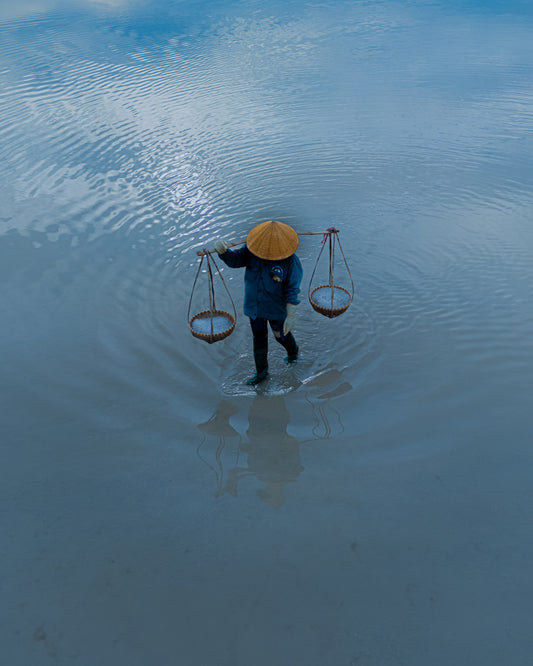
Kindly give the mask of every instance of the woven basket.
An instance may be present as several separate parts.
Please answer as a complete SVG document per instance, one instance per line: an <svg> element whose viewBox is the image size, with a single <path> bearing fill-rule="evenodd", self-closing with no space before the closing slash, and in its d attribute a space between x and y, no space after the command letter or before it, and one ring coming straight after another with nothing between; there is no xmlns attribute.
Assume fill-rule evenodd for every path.
<svg viewBox="0 0 533 666"><path fill-rule="evenodd" d="M205 310L193 316L189 322L189 327L193 336L210 344L224 339L230 335L235 329L235 319L233 315L227 312L219 310ZM221 316L226 318L231 322L231 326L225 330L214 334L209 333L207 334L196 331L193 327L193 321L200 319L208 319L213 316Z"/></svg>
<svg viewBox="0 0 533 666"><path fill-rule="evenodd" d="M331 290L331 285L320 285L312 290L309 295L309 300L314 310L319 313L327 317L332 318L336 317L344 313L350 305L353 299L352 294L346 289L340 286L334 285L333 289L338 290L347 294L349 298L348 303L341 307L337 308L325 307L316 303L313 299L313 295L319 290L325 288L329 291Z"/></svg>

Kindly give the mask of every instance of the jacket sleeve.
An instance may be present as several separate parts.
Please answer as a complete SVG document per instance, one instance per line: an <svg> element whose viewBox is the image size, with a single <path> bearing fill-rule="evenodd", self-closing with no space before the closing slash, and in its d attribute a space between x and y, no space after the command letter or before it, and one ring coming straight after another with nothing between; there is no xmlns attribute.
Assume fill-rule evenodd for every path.
<svg viewBox="0 0 533 666"><path fill-rule="evenodd" d="M248 251L246 245L244 245L237 250L226 250L226 252L220 255L219 254L220 259L230 267L235 268L243 267L247 265Z"/></svg>
<svg viewBox="0 0 533 666"><path fill-rule="evenodd" d="M301 302L298 298L303 271L299 258L295 255L293 255L286 280L285 295L286 302L297 305Z"/></svg>

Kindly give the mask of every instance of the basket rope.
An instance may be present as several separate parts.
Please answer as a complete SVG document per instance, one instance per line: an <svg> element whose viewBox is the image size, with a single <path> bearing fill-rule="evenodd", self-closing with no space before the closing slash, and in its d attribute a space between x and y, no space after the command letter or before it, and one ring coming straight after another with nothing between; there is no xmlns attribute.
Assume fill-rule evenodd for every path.
<svg viewBox="0 0 533 666"><path fill-rule="evenodd" d="M343 251L342 246L338 238L337 239L338 245L342 255L348 274L350 278L352 290L351 288L352 297L353 296L355 289L353 278L347 261Z"/></svg>
<svg viewBox="0 0 533 666"><path fill-rule="evenodd" d="M236 312L236 308L230 292L224 279L222 273L219 268L213 256L211 256L211 260L220 278L231 303L234 315L235 321L237 317ZM213 304L214 302L214 286L213 288Z"/></svg>
<svg viewBox="0 0 533 666"><path fill-rule="evenodd" d="M211 314L210 320L211 336L214 336L213 324L214 314L216 310L215 290L214 286L213 265L216 272L221 279L224 287L231 303L234 315L234 320L236 320L236 308L230 292L219 268L213 256L208 252L204 250L200 261L191 292L189 301L187 318L190 322L190 314L193 297L198 279L205 259L207 265L208 287L209 311Z"/></svg>
<svg viewBox="0 0 533 666"><path fill-rule="evenodd" d="M335 245L338 244L339 248L351 282L351 295L353 298L354 288L354 284L352 275L338 236L339 230L334 227L330 227L324 234L321 244L322 246L314 266L310 281L309 282L308 294L311 295L311 288L313 281L320 259L325 247L326 241L328 242L329 256L329 286L331 289L331 310L333 310L334 290Z"/></svg>
<svg viewBox="0 0 533 666"><path fill-rule="evenodd" d="M329 235L329 283L331 290L331 302L330 306L333 310L334 290L334 274L335 252L335 245L336 235L334 236L331 232Z"/></svg>

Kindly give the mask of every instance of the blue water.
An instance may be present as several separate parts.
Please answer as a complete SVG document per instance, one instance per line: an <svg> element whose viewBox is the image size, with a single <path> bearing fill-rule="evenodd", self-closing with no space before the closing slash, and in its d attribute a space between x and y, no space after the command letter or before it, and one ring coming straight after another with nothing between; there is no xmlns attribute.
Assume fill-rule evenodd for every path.
<svg viewBox="0 0 533 666"><path fill-rule="evenodd" d="M376 666L529 665L531 660L532 463L533 291L533 9L529 1L276 2L80 0L76 3L24 0L0 7L0 187L1 515L0 662L7 666L228 665ZM201 248L243 239L253 224L280 219L301 232L337 227L356 289L348 312L329 321L308 303L309 280L320 249L320 236L302 236L298 253L305 271L295 333L302 354L296 367L284 366L284 353L271 338L270 379L255 389L244 385L253 370L249 326L242 313L243 275L226 267L222 274L237 308L237 328L226 340L209 345L191 336L186 315ZM191 312L208 308L207 275L201 272ZM350 286L350 277L339 260L335 267L340 286ZM218 306L231 312L231 303L218 280ZM318 265L317 278L327 282L327 265Z"/></svg>

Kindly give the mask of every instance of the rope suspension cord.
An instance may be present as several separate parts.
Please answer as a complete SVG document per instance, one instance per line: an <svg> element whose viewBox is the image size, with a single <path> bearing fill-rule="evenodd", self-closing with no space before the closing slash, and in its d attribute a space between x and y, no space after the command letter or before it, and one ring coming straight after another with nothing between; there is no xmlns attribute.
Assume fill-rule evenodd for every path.
<svg viewBox="0 0 533 666"><path fill-rule="evenodd" d="M213 321L215 308L215 299L211 261L213 261L212 257L207 256L208 281L209 299L209 306L211 315L210 318L210 332L212 336L214 332L213 329Z"/></svg>
<svg viewBox="0 0 533 666"><path fill-rule="evenodd" d="M190 313L192 302L192 300L195 289L202 267L204 259L207 255L202 254L202 258L198 267L198 269L194 280L193 285L191 292L190 297L188 308L188 313L187 318L189 322L190 320Z"/></svg>
<svg viewBox="0 0 533 666"><path fill-rule="evenodd" d="M339 248L341 252L347 271L350 278L351 284L351 290L352 296L353 296L355 289L353 278L350 270L349 265L344 254L341 243L340 243L337 238Z"/></svg>
<svg viewBox="0 0 533 666"><path fill-rule="evenodd" d="M232 305L234 319L236 320L236 307L226 283L214 257L210 256L211 252L204 249L204 251L197 254L201 255L201 260L194 280L189 302L187 319L190 321L190 314L192 303L194 293L198 278L200 274L204 260L205 259L207 263L209 302L211 336L214 336L213 325L213 319L215 315L216 308L215 295L212 264L220 278Z"/></svg>
<svg viewBox="0 0 533 666"><path fill-rule="evenodd" d="M336 237L331 232L329 235L329 283L331 290L331 307L333 310L334 290L334 272L335 250L335 241Z"/></svg>
<svg viewBox="0 0 533 666"><path fill-rule="evenodd" d="M338 236L339 230L333 227L331 227L324 232L320 251L314 266L308 288L308 297L313 308L319 313L331 318L335 317L343 313L349 306L353 299L354 289L354 284L352 275ZM328 272L328 282L318 287L311 289L319 263L326 244L326 240L328 244L329 261ZM337 246L341 253L351 284L351 291L341 286L335 284L335 263L337 250ZM327 299L324 304L321 294L320 301L315 299L319 297L320 293ZM345 296L341 296L344 292Z"/></svg>
<svg viewBox="0 0 533 666"><path fill-rule="evenodd" d="M333 297L334 275L334 268L333 264L334 260L334 248L332 248L332 236L338 234L339 230L333 227L332 227L324 232L306 232L306 235L323 235L322 245L312 273L309 285L311 285L324 248L326 241L329 241L329 285L331 288L331 292L332 308L333 306ZM353 286L353 280L352 282L352 288Z"/></svg>
<svg viewBox="0 0 533 666"><path fill-rule="evenodd" d="M236 313L236 308L230 292L224 279L222 273L219 268L214 258L215 257L210 257L211 262L212 261L217 273L221 279L222 283L229 298L231 303L235 320L237 316ZM213 303L214 301L214 287L213 289Z"/></svg>

